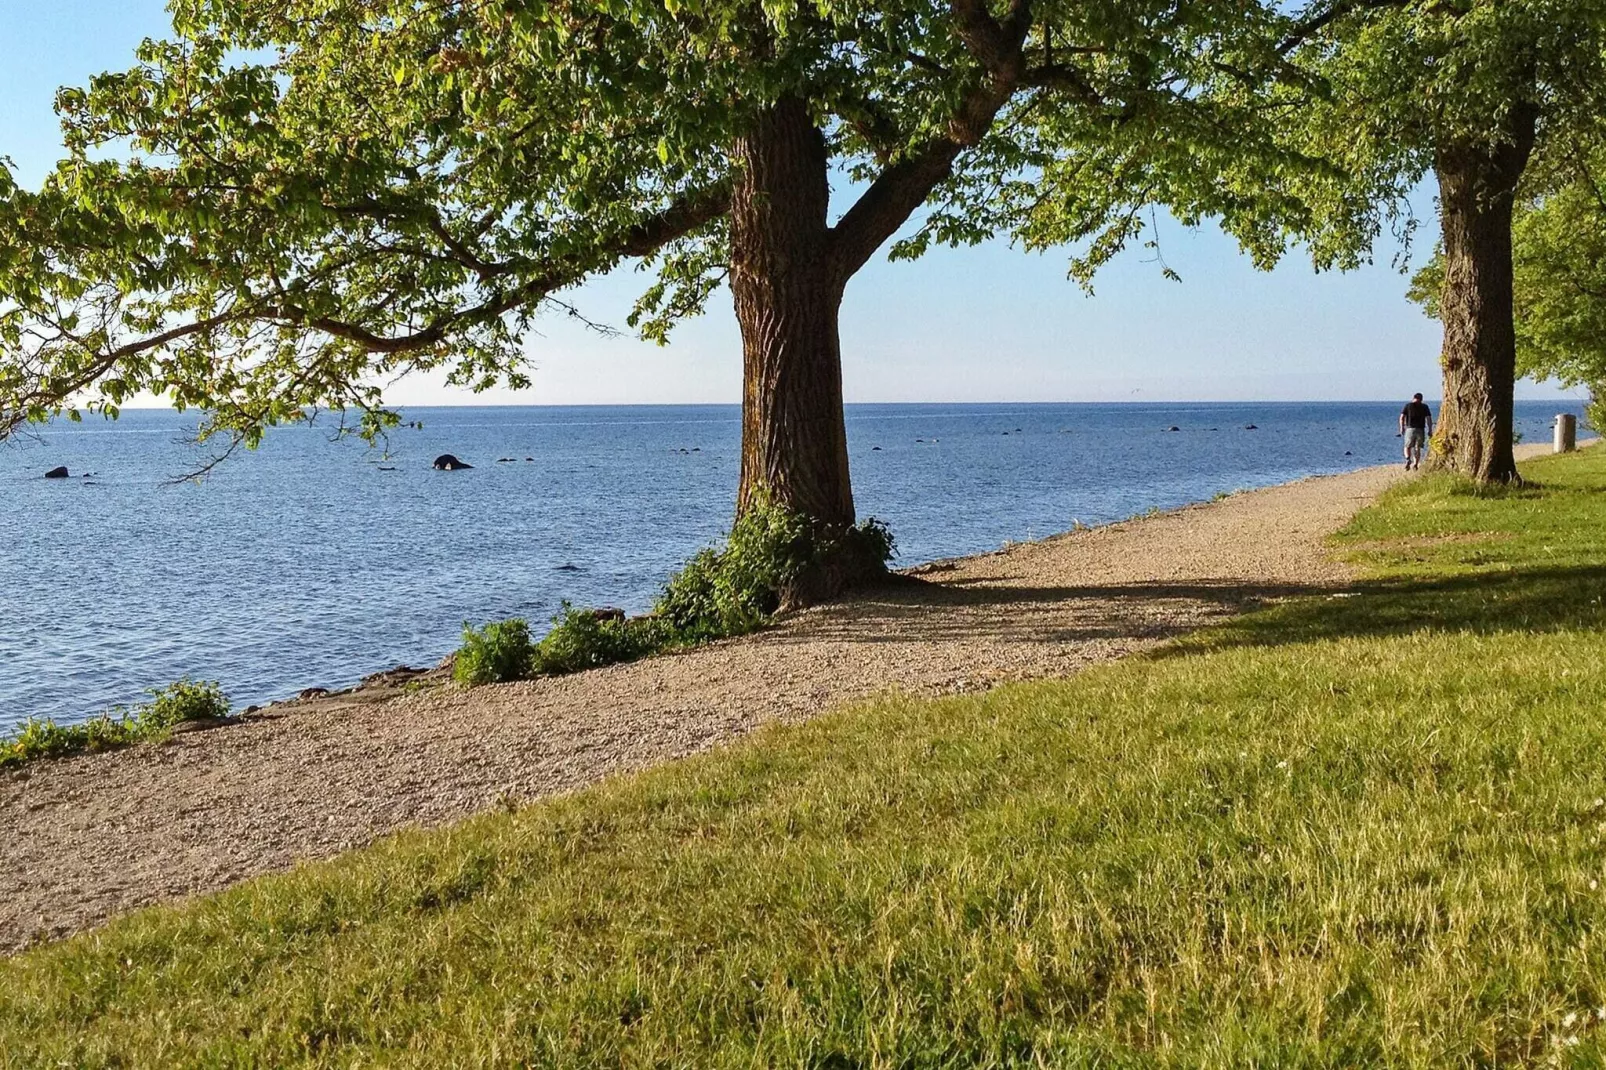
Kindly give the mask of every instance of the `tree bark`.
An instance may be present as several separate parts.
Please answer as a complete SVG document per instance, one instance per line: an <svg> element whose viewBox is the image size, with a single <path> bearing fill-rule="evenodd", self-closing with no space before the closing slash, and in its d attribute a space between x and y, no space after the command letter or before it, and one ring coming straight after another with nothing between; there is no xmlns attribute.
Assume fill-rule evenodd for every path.
<svg viewBox="0 0 1606 1070"><path fill-rule="evenodd" d="M838 316L845 282L835 266L830 228L828 158L824 138L801 101L787 97L771 107L735 145L735 178L730 211L731 285L743 346L744 374L742 452L738 513L746 510L762 497L811 517L827 535L840 534L855 523L844 420Z"/></svg>
<svg viewBox="0 0 1606 1070"><path fill-rule="evenodd" d="M1516 356L1513 298L1512 223L1516 190L1534 147L1537 109L1522 105L1513 110L1506 136L1498 145L1446 143L1437 147L1435 167L1440 189L1440 209L1445 272L1441 299L1443 399L1429 463L1432 468L1455 471L1485 484L1519 480L1513 453L1513 414Z"/></svg>

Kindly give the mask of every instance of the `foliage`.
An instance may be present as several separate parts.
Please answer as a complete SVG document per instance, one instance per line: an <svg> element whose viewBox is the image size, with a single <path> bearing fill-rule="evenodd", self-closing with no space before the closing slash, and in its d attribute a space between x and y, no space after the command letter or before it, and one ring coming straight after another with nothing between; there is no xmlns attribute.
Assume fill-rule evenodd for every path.
<svg viewBox="0 0 1606 1070"><path fill-rule="evenodd" d="M182 722L227 718L229 711L229 702L216 682L194 681L185 677L163 689L151 691L152 700L139 709L138 716L144 722L152 726L171 727Z"/></svg>
<svg viewBox="0 0 1606 1070"><path fill-rule="evenodd" d="M1603 981L1599 755L1606 746L1606 609L1600 602L1606 538L1606 450L1527 465L1544 489L1502 499L1461 494L1437 478L1411 483L1361 515L1341 539L1371 573L1353 597L1293 599L1161 651L1046 682L936 700L888 697L567 796L437 830L422 830L194 901L136 912L90 934L0 960L0 1047L22 1065L444 1063L576 1065L1287 1066L1592 1065L1606 1055Z"/></svg>
<svg viewBox="0 0 1606 1070"><path fill-rule="evenodd" d="M1494 146L1511 139L1517 111L1539 107L1540 146L1561 145L1596 120L1606 85L1606 3L1601 0L1402 0L1377 4L1366 0L1310 0L1292 20L1284 46L1295 72L1279 82L1273 96L1305 103L1278 111L1277 124L1292 148L1311 152L1339 167L1336 171L1309 170L1290 173L1297 205L1317 207L1318 248L1331 241L1339 248L1377 234L1384 219L1410 210L1406 200L1446 146ZM1354 208L1369 199L1374 207L1370 215L1355 215ZM1300 187L1299 182L1315 179L1316 187Z"/></svg>
<svg viewBox="0 0 1606 1070"><path fill-rule="evenodd" d="M894 538L887 526L871 517L835 540L822 539L811 519L761 498L738 517L724 546L703 549L669 580L653 615L617 619L564 602L547 635L533 644L525 621L516 619L490 623L478 632L465 623L464 642L455 659L454 679L469 686L525 679L535 675L562 675L615 663L633 661L667 649L746 634L763 627L781 604L784 590L805 571L843 547L883 566L894 554Z"/></svg>
<svg viewBox="0 0 1606 1070"><path fill-rule="evenodd" d="M811 519L761 496L739 515L724 546L701 550L668 582L654 612L667 621L679 641L703 641L744 634L760 628L781 605L785 593L805 572L839 551L884 565L894 555L894 538L885 524L871 518L835 539L822 536Z"/></svg>
<svg viewBox="0 0 1606 1070"><path fill-rule="evenodd" d="M145 42L132 69L100 75L57 96L69 156L39 191L21 191L0 167L0 226L17 237L0 260L0 429L79 404L110 414L142 389L206 411L203 429L255 442L265 428L327 408L357 408L365 435L394 424L377 386L404 372L435 368L471 388L527 382L522 341L540 311L569 311L565 288L634 260L651 278L631 322L651 338L702 309L732 263L725 214L735 171L730 147L782 98L801 101L820 130L834 173L849 175L862 195L832 212L831 244L847 278L912 217L920 221L894 248L899 257L1009 231L1031 246L1073 244L1080 278L1142 233L1148 204L1165 201L1188 223L1217 214L1246 221L1236 234L1261 250L1277 235L1259 221L1290 200L1267 180L1304 163L1263 136L1259 103L1230 88L1271 62L1266 40L1281 24L1271 0L1046 0L792 4L749 0L438 4L355 0L176 0L171 40Z"/></svg>
<svg viewBox="0 0 1606 1070"><path fill-rule="evenodd" d="M661 650L669 643L670 637L662 621L652 618L617 619L601 617L594 611L575 608L565 601L559 614L553 618L553 627L535 647L532 662L535 672L554 675L571 673L615 663L633 661Z"/></svg>
<svg viewBox="0 0 1606 1070"><path fill-rule="evenodd" d="M58 724L54 720L29 718L15 734L0 738L0 768L20 765L35 759L98 751L140 742L164 739L173 727L183 722L219 719L229 716L229 701L216 683L190 680L186 677L163 688L150 691L151 701L131 709L117 707L83 723Z"/></svg>
<svg viewBox="0 0 1606 1070"><path fill-rule="evenodd" d="M457 652L453 667L453 677L457 682L470 686L516 681L528 678L534 669L534 649L527 624L523 619L512 618L488 623L478 631L466 622L463 629L463 643Z"/></svg>
<svg viewBox="0 0 1606 1070"><path fill-rule="evenodd" d="M1591 385L1591 396L1585 407L1585 418L1588 426L1600 434L1606 435L1606 390L1600 382Z"/></svg>

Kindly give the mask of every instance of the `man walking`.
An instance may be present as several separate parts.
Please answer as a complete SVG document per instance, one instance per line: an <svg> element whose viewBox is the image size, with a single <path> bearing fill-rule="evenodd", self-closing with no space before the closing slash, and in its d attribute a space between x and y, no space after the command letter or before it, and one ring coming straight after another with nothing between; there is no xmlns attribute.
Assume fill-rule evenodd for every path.
<svg viewBox="0 0 1606 1070"><path fill-rule="evenodd" d="M1432 433L1433 417L1430 409L1423 401L1423 394L1417 393L1401 412L1399 420L1399 437L1404 437L1405 470L1419 469L1424 448Z"/></svg>

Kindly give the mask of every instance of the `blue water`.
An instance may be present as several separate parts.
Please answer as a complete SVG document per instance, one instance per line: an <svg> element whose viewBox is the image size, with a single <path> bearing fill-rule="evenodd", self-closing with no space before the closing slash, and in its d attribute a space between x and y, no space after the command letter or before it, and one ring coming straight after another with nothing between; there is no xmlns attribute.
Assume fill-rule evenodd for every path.
<svg viewBox="0 0 1606 1070"><path fill-rule="evenodd" d="M201 483L169 483L205 458L182 439L191 419L168 411L130 411L116 423L57 424L0 452L0 731L29 716L81 717L187 674L220 681L237 706L271 700L310 685L337 687L395 663L431 664L456 646L461 624L517 615L543 623L562 601L645 610L670 571L729 524L739 461L737 407L462 408L410 410L423 427L393 434L388 457L319 427L276 430L259 451L232 458ZM847 412L858 511L888 521L897 536L902 564L993 549L1004 543L1210 498L1214 493L1397 460L1396 402L1331 404L1011 405L860 405ZM1519 428L1529 441L1547 438L1555 402L1519 404ZM435 472L429 463L446 451L477 465L471 472ZM70 466L70 481L39 478L56 464Z"/></svg>

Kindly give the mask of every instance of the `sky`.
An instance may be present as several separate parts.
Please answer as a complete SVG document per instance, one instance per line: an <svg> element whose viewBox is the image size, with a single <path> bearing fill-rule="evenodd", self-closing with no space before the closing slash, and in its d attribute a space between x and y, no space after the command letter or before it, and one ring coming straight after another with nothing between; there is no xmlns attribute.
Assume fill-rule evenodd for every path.
<svg viewBox="0 0 1606 1070"><path fill-rule="evenodd" d="M1405 300L1406 278L1392 264L1395 248L1381 247L1375 265L1349 274L1315 273L1296 250L1273 272L1259 272L1215 229L1188 230L1161 217L1159 236L1165 261L1184 281L1169 282L1143 250L1131 250L1099 274L1091 298L1067 277L1064 253L1030 254L998 241L975 248L935 250L914 264L875 259L849 284L841 319L845 396L849 402L1367 400L1439 395L1438 326ZM533 366L531 389L471 394L426 376L402 381L386 392L392 404L522 403L541 404L727 403L740 401L741 347L728 292L720 293L705 316L680 326L663 348L631 337L601 337L562 316L541 319L527 345ZM141 38L165 36L169 26L161 0L0 0L0 156L9 156L22 182L35 186L63 152L51 102L58 86L83 84L94 73L127 67ZM590 318L619 326L646 279L626 268L568 295ZM1434 201L1427 190L1414 200L1423 224L1413 256L1419 261L1431 252ZM1572 397L1546 384L1521 383L1519 398Z"/></svg>

